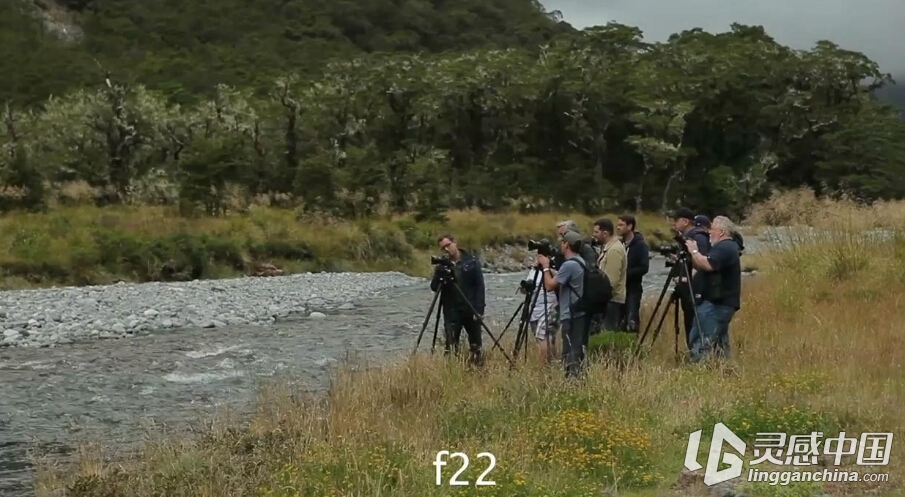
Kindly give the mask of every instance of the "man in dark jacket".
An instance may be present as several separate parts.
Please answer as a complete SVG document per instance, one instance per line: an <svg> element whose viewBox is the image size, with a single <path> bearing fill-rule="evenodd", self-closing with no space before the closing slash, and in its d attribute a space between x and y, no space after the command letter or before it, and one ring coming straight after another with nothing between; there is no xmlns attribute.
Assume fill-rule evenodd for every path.
<svg viewBox="0 0 905 497"><path fill-rule="evenodd" d="M690 209L680 208L673 215L676 231L686 239L695 241L699 251L704 256L708 255L710 247L710 241L707 229L710 225L709 219L704 215L697 216ZM691 330L694 323L695 308L703 290L703 277L695 278L690 258L687 262L687 270L692 276L692 288L694 295L690 294L687 283L681 278L677 278L676 293L682 308L686 335L686 343L690 351L691 343Z"/></svg>
<svg viewBox="0 0 905 497"><path fill-rule="evenodd" d="M436 291L443 284L440 300L442 307L446 340L444 353L448 354L452 345L458 356L459 346L462 328L466 331L470 348L470 360L474 363L481 363L483 359L481 326L479 320L483 318L485 307L485 290L484 279L480 261L472 254L458 248L452 235L446 234L438 238L439 248L448 256L449 262L437 265L430 285L432 291ZM459 286L461 293L453 286L453 282Z"/></svg>
<svg viewBox="0 0 905 497"><path fill-rule="evenodd" d="M640 309L643 293L643 277L649 272L649 247L642 234L636 230L636 220L634 216L626 214L619 216L615 231L621 236L627 254L626 295L625 306L625 321L623 327L625 331L637 333L640 327Z"/></svg>

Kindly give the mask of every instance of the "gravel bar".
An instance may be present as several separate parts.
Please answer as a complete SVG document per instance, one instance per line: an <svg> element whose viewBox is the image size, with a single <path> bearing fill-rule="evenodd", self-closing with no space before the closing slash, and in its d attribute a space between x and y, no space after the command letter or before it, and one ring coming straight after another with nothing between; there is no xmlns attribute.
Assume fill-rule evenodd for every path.
<svg viewBox="0 0 905 497"><path fill-rule="evenodd" d="M423 282L422 278L411 277L397 272L379 273L308 273L285 276L245 278L168 283L115 284L102 286L72 287L0 292L0 347L50 347L89 339L120 338L170 329L187 328L215 328L230 325L268 325L282 319L301 318L317 319L325 317L325 312L354 309L354 301L379 295L382 291Z"/></svg>

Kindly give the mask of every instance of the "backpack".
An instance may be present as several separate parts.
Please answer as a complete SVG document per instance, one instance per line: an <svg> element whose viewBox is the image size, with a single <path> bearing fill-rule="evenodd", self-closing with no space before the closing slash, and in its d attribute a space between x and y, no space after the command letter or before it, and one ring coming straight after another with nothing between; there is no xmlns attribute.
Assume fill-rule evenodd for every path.
<svg viewBox="0 0 905 497"><path fill-rule="evenodd" d="M584 278L583 293L579 299L575 304L575 310L581 312L588 314L601 314L606 312L608 305L612 298L613 290L611 283L606 275L595 264L589 267L582 262L580 257L573 259L583 268Z"/></svg>

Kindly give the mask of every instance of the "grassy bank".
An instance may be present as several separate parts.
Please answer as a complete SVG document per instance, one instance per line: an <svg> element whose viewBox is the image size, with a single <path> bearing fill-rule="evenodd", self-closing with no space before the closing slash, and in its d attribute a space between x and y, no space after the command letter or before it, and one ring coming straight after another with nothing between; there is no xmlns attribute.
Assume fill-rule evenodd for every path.
<svg viewBox="0 0 905 497"><path fill-rule="evenodd" d="M831 244L800 244L787 251L760 255L760 275L744 280L743 309L732 324L733 364L717 368L677 366L673 360L673 340L669 327L636 367L620 367L619 353L597 354L583 385L565 385L559 368L543 369L532 360L512 373L499 353L491 353L486 371L475 373L439 359L421 356L398 364L365 371L346 368L336 378L326 399L306 397L275 383L262 391L256 414L245 423L223 418L194 441L161 440L133 458L112 463L85 455L76 468L43 469L37 495L48 496L65 487L73 497L154 496L391 496L406 497L468 495L579 497L604 495L604 489L628 496L708 495L702 483L679 479L688 433L703 428L702 453L706 452L713 422L724 422L751 445L757 432L821 433L828 439L843 430L851 437L870 431L903 433L905 421L901 413L905 392L905 341L900 318L905 300L905 233L885 242L862 247L855 234L841 233ZM895 439L887 468L856 467L852 456L843 459L846 470L889 472L889 483L794 483L790 486L746 485L743 491L749 496L902 495L905 445ZM435 486L434 455L441 449L468 453L472 463L458 478L474 482L489 462L476 456L485 451L496 455L496 465L488 475L497 485L479 488ZM443 470L447 481L461 464L455 459Z"/></svg>
<svg viewBox="0 0 905 497"><path fill-rule="evenodd" d="M299 217L291 209L253 208L249 214L214 218L181 218L171 209L160 207L113 208L67 207L44 214L8 214L0 218L0 274L5 288L59 285L105 284L119 280L144 281L219 278L257 273L262 264L272 264L287 273L307 271L367 271L396 270L423 276L429 269L426 253L435 251L437 235L446 232L455 233L462 247L481 250L511 243L523 244L528 238L552 237L557 220L574 219L589 233L594 219L573 213L537 214L486 214L469 211L450 212L446 223L417 222L405 217L364 221L349 221ZM665 230L668 224L661 216L641 215L638 223L642 230Z"/></svg>

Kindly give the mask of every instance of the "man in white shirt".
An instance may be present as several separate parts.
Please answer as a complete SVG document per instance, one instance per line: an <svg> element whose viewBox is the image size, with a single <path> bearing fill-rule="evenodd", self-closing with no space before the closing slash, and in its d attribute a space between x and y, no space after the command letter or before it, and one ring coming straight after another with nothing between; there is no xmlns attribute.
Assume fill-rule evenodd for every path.
<svg viewBox="0 0 905 497"><path fill-rule="evenodd" d="M534 334L538 348L541 364L546 365L550 364L556 356L555 349L555 341L558 322L557 296L555 291L536 292L536 297L532 295L529 304L534 303L529 320L530 331ZM532 268L524 280L531 284L532 289L543 285L543 280L536 268Z"/></svg>

